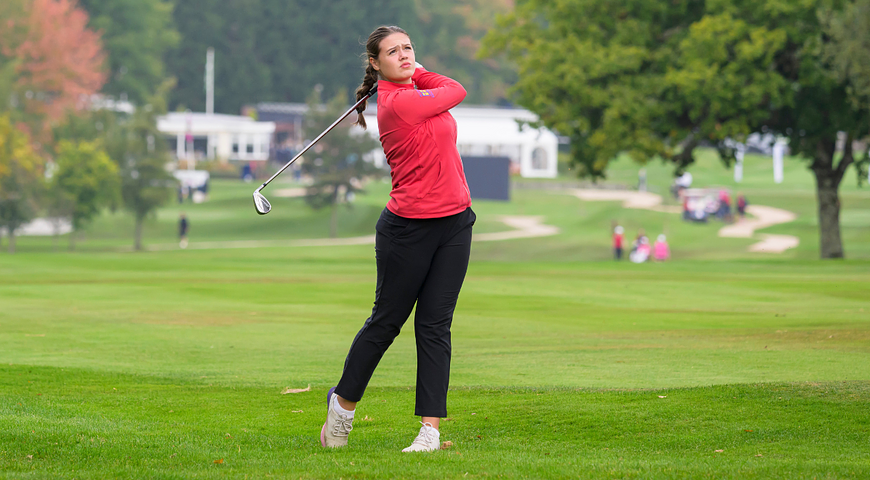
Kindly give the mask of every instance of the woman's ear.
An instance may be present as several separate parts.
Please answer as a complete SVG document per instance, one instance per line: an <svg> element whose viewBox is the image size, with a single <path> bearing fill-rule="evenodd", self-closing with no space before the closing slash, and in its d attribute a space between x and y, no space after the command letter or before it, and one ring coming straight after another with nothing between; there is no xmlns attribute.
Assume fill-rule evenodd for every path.
<svg viewBox="0 0 870 480"><path fill-rule="evenodd" d="M379 72L379 64L378 60L373 58L370 58L368 59L370 64L375 70Z"/></svg>

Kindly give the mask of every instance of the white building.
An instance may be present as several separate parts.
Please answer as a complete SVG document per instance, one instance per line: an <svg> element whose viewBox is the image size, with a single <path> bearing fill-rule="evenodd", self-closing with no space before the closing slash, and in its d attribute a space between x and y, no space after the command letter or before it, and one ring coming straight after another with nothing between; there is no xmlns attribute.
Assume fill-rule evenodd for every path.
<svg viewBox="0 0 870 480"><path fill-rule="evenodd" d="M520 109L467 106L454 108L449 111L457 122L457 146L462 156L501 156L511 158L512 170L527 178L534 177L553 178L557 176L558 138L553 132L545 128L533 128L527 125L520 125L524 122L534 122L538 120L538 116L528 110ZM376 117L376 108L372 101L364 113L369 132L377 138L378 132ZM382 151L375 152L376 164L383 164L385 159Z"/></svg>
<svg viewBox="0 0 870 480"><path fill-rule="evenodd" d="M258 122L247 116L241 116L184 112L174 112L158 118L158 130L175 140L174 144L177 158L209 159L255 161L264 161L269 159L272 138L276 127L274 122Z"/></svg>

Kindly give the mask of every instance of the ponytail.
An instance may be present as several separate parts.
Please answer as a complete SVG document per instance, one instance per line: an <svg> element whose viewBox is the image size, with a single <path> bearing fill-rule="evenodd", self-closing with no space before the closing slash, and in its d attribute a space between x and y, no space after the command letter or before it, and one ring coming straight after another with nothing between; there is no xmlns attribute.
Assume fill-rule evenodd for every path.
<svg viewBox="0 0 870 480"><path fill-rule="evenodd" d="M367 95L372 88L376 85L378 78L378 74L367 58L367 64L362 84L356 89L356 100L357 102ZM367 106L367 101L365 101L357 107L358 117L355 123L364 129L367 127L363 112Z"/></svg>

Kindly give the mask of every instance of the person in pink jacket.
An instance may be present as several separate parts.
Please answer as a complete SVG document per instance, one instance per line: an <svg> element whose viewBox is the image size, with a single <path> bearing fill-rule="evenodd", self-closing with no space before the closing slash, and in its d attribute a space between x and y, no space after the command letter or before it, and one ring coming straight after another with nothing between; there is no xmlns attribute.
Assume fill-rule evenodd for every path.
<svg viewBox="0 0 870 480"><path fill-rule="evenodd" d="M658 262L667 260L670 256L670 250L664 234L660 234L657 238L657 240L654 245L653 252L654 259Z"/></svg>

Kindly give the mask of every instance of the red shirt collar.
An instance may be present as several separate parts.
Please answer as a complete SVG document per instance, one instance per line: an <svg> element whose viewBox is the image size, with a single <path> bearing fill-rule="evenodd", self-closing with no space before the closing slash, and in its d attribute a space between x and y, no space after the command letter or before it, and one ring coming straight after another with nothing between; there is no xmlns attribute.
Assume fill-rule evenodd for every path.
<svg viewBox="0 0 870 480"><path fill-rule="evenodd" d="M385 92L404 89L414 89L415 87L413 83L407 84L400 84L380 79L382 80L378 80L378 92Z"/></svg>

